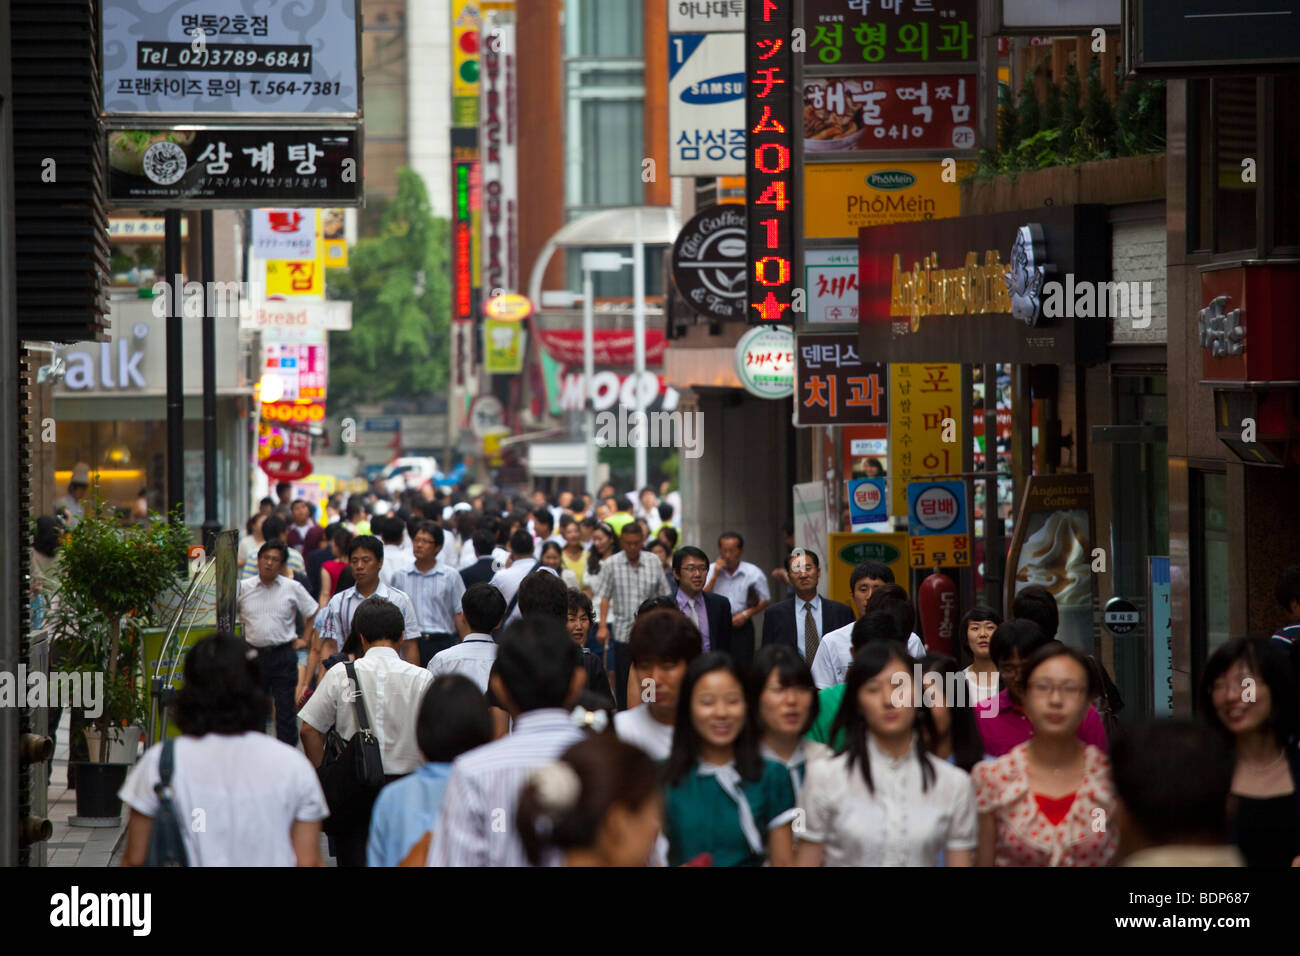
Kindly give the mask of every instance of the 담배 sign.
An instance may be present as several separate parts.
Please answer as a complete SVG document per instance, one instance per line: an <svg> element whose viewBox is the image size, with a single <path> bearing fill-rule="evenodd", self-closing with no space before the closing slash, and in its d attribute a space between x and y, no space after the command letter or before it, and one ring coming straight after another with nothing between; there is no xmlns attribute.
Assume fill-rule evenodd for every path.
<svg viewBox="0 0 1300 956"><path fill-rule="evenodd" d="M871 530L863 526L888 520L886 501L886 478L862 478L848 481L848 499L852 528L854 532Z"/></svg>
<svg viewBox="0 0 1300 956"><path fill-rule="evenodd" d="M909 541L909 565L914 568L965 567L971 564L971 537L969 515L966 506L966 487L963 481L931 481L907 483Z"/></svg>

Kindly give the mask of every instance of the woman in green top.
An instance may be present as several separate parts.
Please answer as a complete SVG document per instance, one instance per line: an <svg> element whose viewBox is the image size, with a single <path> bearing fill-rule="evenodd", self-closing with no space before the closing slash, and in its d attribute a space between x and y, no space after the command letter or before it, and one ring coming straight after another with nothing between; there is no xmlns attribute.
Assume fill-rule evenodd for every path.
<svg viewBox="0 0 1300 956"><path fill-rule="evenodd" d="M665 767L666 796L665 833L669 843L668 865L681 865L708 853L714 866L758 866L768 857L774 866L792 866L795 793L785 766L760 756L758 737L750 722L741 673L728 654L710 653L695 659L688 668L680 692L672 749Z"/></svg>
<svg viewBox="0 0 1300 956"><path fill-rule="evenodd" d="M802 786L808 761L832 755L828 746L808 740L804 737L818 716L818 702L815 682L808 665L792 646L784 644L767 644L759 650L748 673L747 702L760 738L760 753L766 759L777 761L787 768L796 794Z"/></svg>

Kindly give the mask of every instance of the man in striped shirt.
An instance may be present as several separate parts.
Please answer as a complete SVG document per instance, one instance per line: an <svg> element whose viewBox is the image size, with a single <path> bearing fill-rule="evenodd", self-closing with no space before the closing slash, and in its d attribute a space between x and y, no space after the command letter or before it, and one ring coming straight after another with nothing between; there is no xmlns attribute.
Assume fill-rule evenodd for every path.
<svg viewBox="0 0 1300 956"><path fill-rule="evenodd" d="M432 521L424 520L417 524L412 539L414 563L389 576L387 583L408 595L415 610L420 632L419 643L420 665L426 667L437 653L454 645L469 632L461 604L465 589L465 585L458 571L437 561L445 540L443 529Z"/></svg>
<svg viewBox="0 0 1300 956"><path fill-rule="evenodd" d="M584 738L583 731L570 719L568 711L586 685L586 673L581 664L578 648L561 623L546 616L529 616L509 626L499 643L494 672L490 680L491 690L514 719L513 733L461 755L454 763L433 841L430 866L526 866L528 861L516 831L516 815L519 793L530 771L554 760L572 744Z"/></svg>
<svg viewBox="0 0 1300 956"><path fill-rule="evenodd" d="M385 585L378 579L383 563L383 548L378 538L368 535L355 537L348 550L349 566L354 575L355 585L334 595L322 614L318 614L321 639L335 641L338 650L342 650L350 632L353 616L357 608L365 599L376 595L390 601L401 610L405 624L404 640L400 644L399 653L407 662L416 663L419 654L418 645L420 630L416 613L408 596L400 590Z"/></svg>

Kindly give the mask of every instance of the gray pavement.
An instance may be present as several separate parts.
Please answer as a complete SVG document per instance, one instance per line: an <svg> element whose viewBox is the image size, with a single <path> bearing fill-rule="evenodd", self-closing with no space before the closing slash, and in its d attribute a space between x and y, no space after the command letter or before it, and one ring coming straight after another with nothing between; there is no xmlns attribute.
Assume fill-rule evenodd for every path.
<svg viewBox="0 0 1300 956"><path fill-rule="evenodd" d="M47 865L53 867L106 867L120 863L128 814L124 809L117 827L93 828L71 826L69 820L76 815L76 792L67 787L67 778L70 713L65 710L58 728L52 775L48 788L47 815L53 825L54 831L52 837L44 843Z"/></svg>

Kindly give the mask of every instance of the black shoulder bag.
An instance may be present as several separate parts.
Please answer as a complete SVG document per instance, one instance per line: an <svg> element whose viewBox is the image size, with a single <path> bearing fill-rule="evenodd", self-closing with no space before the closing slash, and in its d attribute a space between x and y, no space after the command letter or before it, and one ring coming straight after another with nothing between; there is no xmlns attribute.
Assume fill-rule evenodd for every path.
<svg viewBox="0 0 1300 956"><path fill-rule="evenodd" d="M154 788L159 801L150 833L147 858L145 865L149 867L189 867L188 859L179 822L172 800L173 792L171 785L174 760L174 738L168 738L163 741L159 764L159 781Z"/></svg>
<svg viewBox="0 0 1300 956"><path fill-rule="evenodd" d="M354 694L353 699L359 730L353 737L345 742L333 727L327 735L324 760L318 770L318 775L330 813L322 828L333 836L368 812L376 796L385 783L381 751L378 739L371 729L353 662L345 662L346 671Z"/></svg>

